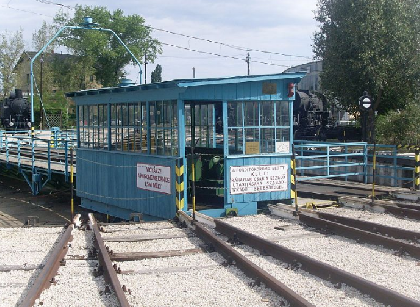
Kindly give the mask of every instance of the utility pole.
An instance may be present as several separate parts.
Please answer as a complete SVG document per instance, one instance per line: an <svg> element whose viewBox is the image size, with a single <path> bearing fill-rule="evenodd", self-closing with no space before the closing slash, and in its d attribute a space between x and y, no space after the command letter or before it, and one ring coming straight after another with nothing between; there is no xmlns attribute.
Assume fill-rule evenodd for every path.
<svg viewBox="0 0 420 307"><path fill-rule="evenodd" d="M148 63L147 60L147 53L145 53L144 69L144 81L145 85L147 83L146 80L147 76L147 72L146 67Z"/></svg>
<svg viewBox="0 0 420 307"><path fill-rule="evenodd" d="M245 60L246 64L247 62L248 71L248 75L250 75L250 66L249 68L250 60L250 55L248 51L247 56Z"/></svg>

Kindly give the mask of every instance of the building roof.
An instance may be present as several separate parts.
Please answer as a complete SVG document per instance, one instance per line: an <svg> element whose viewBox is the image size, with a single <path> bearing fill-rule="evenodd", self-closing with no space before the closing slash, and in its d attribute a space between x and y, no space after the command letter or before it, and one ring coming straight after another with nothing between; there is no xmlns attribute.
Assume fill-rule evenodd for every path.
<svg viewBox="0 0 420 307"><path fill-rule="evenodd" d="M236 84L250 82L263 82L285 80L296 83L300 81L305 76L306 72L294 72L290 73L284 73L265 75L237 76L234 77L220 78L192 79L179 79L157 83L134 85L131 83L127 83L130 84L117 87L111 87L99 89L81 90L81 91L66 93L66 97L73 97L89 95L96 95L108 93L128 92L141 91L156 89L185 88L204 86L220 86L230 84Z"/></svg>

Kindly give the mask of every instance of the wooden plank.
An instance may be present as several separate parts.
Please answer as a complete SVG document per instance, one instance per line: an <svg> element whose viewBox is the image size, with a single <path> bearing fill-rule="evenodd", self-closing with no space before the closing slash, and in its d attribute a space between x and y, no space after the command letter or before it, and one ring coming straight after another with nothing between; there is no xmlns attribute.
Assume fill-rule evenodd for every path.
<svg viewBox="0 0 420 307"><path fill-rule="evenodd" d="M138 235L126 236L110 237L108 238L104 237L103 240L107 242L138 242L154 240L166 239L183 238L193 236L183 233L180 234L168 234L146 235Z"/></svg>
<svg viewBox="0 0 420 307"><path fill-rule="evenodd" d="M132 261L145 259L152 258L159 258L170 257L181 256L199 253L201 253L204 251L202 249L196 248L197 249L175 250L162 251L152 252L142 252L120 253L114 253L110 254L111 260L116 261Z"/></svg>
<svg viewBox="0 0 420 307"><path fill-rule="evenodd" d="M141 274L145 275L158 274L170 273L181 272L186 272L194 270L196 271L220 267L220 265L209 265L205 266L197 266L179 267L175 267L161 268L153 269L133 270L129 270L121 271L121 274Z"/></svg>
<svg viewBox="0 0 420 307"><path fill-rule="evenodd" d="M1 265L0 268L0 272L20 271L29 271L43 268L43 265Z"/></svg>

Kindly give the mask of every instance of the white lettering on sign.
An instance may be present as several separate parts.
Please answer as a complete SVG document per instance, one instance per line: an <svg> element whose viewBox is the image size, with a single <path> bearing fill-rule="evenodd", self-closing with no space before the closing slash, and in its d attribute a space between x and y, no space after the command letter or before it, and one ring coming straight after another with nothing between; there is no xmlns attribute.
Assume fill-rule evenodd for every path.
<svg viewBox="0 0 420 307"><path fill-rule="evenodd" d="M283 191L287 190L288 184L288 164L278 164L274 165L263 165L241 166L230 166L230 194L243 194L258 193L279 191Z"/></svg>
<svg viewBox="0 0 420 307"><path fill-rule="evenodd" d="M141 189L158 192L160 193L171 194L171 177L170 172L171 168L164 166L147 164L137 163L137 187Z"/></svg>

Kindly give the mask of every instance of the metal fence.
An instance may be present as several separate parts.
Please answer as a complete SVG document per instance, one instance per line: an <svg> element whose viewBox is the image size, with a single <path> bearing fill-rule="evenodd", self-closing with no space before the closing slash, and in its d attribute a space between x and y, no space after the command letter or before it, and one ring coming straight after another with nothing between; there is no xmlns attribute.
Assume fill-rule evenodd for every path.
<svg viewBox="0 0 420 307"><path fill-rule="evenodd" d="M403 153L394 145L375 145L364 142L342 143L333 143L302 141L295 141L294 145L297 167L297 181L313 180L323 178L331 178L340 177L344 180L359 181L357 182L371 183L374 179L377 184L390 186L409 187L414 187L415 171L415 157L414 153Z"/></svg>
<svg viewBox="0 0 420 307"><path fill-rule="evenodd" d="M28 183L35 195L50 181L53 173L63 174L67 182L69 178L70 157L71 149L76 147L76 137L74 131L61 131L57 128L50 131L35 131L35 137L30 136L30 132L26 131L16 132L0 131L0 163L4 163L8 168L15 166Z"/></svg>

